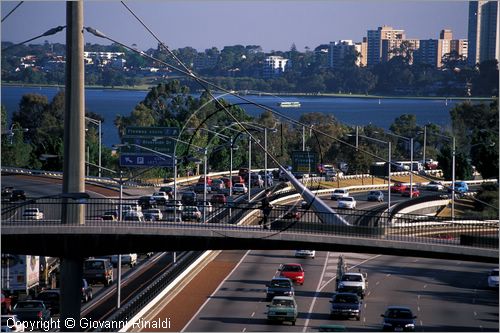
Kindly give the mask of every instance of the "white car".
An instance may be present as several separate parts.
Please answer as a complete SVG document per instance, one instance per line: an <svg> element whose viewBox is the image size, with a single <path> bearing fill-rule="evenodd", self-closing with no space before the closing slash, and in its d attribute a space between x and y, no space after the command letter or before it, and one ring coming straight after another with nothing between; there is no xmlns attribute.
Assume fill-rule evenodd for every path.
<svg viewBox="0 0 500 333"><path fill-rule="evenodd" d="M232 192L236 194L237 193L241 193L246 194L248 191L248 189L245 184L241 183L236 183L232 188Z"/></svg>
<svg viewBox="0 0 500 333"><path fill-rule="evenodd" d="M38 208L26 208L23 213L23 217L27 219L34 220L42 220L44 217L44 213Z"/></svg>
<svg viewBox="0 0 500 333"><path fill-rule="evenodd" d="M338 199L338 208L356 209L356 200L352 197L342 197Z"/></svg>
<svg viewBox="0 0 500 333"><path fill-rule="evenodd" d="M154 192L152 196L150 197L158 204L164 204L169 200L169 196L164 192L158 191L160 192Z"/></svg>
<svg viewBox="0 0 500 333"><path fill-rule="evenodd" d="M132 267L136 266L137 262L137 254L135 253L129 253L125 254L122 254L121 257L121 264L124 265L128 265L131 267ZM118 263L118 255L112 255L110 259L111 262L115 267Z"/></svg>
<svg viewBox="0 0 500 333"><path fill-rule="evenodd" d="M163 214L160 209L152 208L144 211L144 213L145 219L158 221L163 219Z"/></svg>
<svg viewBox="0 0 500 333"><path fill-rule="evenodd" d="M430 181L425 187L425 189L432 191L443 191L444 187L440 182L434 181Z"/></svg>
<svg viewBox="0 0 500 333"><path fill-rule="evenodd" d="M331 195L331 200L337 200L340 198L344 197L348 197L349 195L349 193L347 189L335 189L333 193Z"/></svg>
<svg viewBox="0 0 500 333"><path fill-rule="evenodd" d="M499 287L499 269L497 268L495 269L494 269L489 273L488 280L488 287L491 288L498 289Z"/></svg>
<svg viewBox="0 0 500 333"><path fill-rule="evenodd" d="M310 258L314 259L315 257L315 250L296 250L295 253L295 257L306 258Z"/></svg>
<svg viewBox="0 0 500 333"><path fill-rule="evenodd" d="M123 216L123 220L125 221L136 222L145 222L144 215L141 211L126 211Z"/></svg>

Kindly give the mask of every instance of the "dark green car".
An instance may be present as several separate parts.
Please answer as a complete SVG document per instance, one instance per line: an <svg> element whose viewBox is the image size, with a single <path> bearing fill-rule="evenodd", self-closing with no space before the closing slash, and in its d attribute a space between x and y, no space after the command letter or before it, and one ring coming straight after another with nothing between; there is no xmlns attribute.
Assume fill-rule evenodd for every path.
<svg viewBox="0 0 500 333"><path fill-rule="evenodd" d="M294 297L288 296L275 296L272 301L271 304L267 305L268 309L267 316L268 321L271 322L277 321L282 322L287 321L291 322L293 326L295 325L298 313L297 304Z"/></svg>

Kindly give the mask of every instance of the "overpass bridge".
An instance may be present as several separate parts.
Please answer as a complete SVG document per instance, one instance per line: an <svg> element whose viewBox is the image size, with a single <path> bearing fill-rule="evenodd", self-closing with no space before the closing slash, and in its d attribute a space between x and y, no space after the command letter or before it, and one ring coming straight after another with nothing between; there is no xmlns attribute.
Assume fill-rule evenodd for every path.
<svg viewBox="0 0 500 333"><path fill-rule="evenodd" d="M12 206L2 209L2 249L4 253L25 254L80 258L120 253L151 252L216 249L311 249L329 251L356 252L440 258L488 262L498 262L498 221L460 220L450 221L434 217L404 214L400 214L394 219L381 213L375 214L370 211L337 210L335 214L341 215L351 225L338 225L325 223L312 211L284 205L275 207L270 218L270 230L264 230L257 224L260 219L260 210L254 205L240 204L230 207L226 205L218 206L210 213L206 223L161 220L151 222L103 221L99 219L103 211L116 209L116 200L91 199L71 204L84 206L86 217L85 224L62 224L60 216L61 202L56 200L40 200ZM35 205L45 211L43 220L28 220L22 216L25 209ZM362 225L357 222L370 220Z"/></svg>

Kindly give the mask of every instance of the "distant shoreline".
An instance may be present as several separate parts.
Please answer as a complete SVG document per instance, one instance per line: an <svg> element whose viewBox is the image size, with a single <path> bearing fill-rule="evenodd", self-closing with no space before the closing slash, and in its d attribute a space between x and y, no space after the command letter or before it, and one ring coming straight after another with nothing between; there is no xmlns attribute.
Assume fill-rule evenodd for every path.
<svg viewBox="0 0 500 333"><path fill-rule="evenodd" d="M326 97L349 98L380 99L411 99L434 100L458 100L491 101L498 97L497 96L487 97L474 97L452 96L407 96L385 95L375 95L353 94L323 93L279 93L257 92L253 92L243 93L236 91L234 92L238 95L247 96L277 96L284 97L282 96L295 97ZM149 86L144 85L140 86L136 86L132 87L128 86L111 87L99 86L85 86L86 89L116 90L131 91L144 91L146 92L154 86ZM64 85L44 84L26 84L1 82L2 85L13 87L27 87L34 88L38 87L42 88L64 88ZM216 93L224 93L220 92L216 91Z"/></svg>

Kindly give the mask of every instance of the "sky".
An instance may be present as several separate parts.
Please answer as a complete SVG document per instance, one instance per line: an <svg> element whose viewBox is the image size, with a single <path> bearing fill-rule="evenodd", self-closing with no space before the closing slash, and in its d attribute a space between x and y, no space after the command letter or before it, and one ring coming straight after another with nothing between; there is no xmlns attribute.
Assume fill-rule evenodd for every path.
<svg viewBox="0 0 500 333"><path fill-rule="evenodd" d="M426 39L437 39L441 29L452 29L454 38L458 39L467 38L468 1L421 1L352 0L348 1L326 0L259 0L247 1L235 0L229 1L195 0L135 0L125 2L135 14L168 46L173 49L189 46L201 51L215 46L220 50L227 45L260 45L265 52L289 50L293 43L300 52L306 47L313 49L319 45L335 41L348 39L358 42L371 30L383 25L405 30L407 38ZM139 49L145 50L158 45L154 39L119 1L86 1L84 3L84 25L95 28L113 39L130 46L135 43ZM39 35L54 27L66 24L65 13L65 1L26 1L1 23L1 40L17 43ZM65 43L65 31L50 37L43 37L31 43L56 42ZM2 20L20 1L1 1L1 14ZM85 43L109 44L109 42L85 33Z"/></svg>

